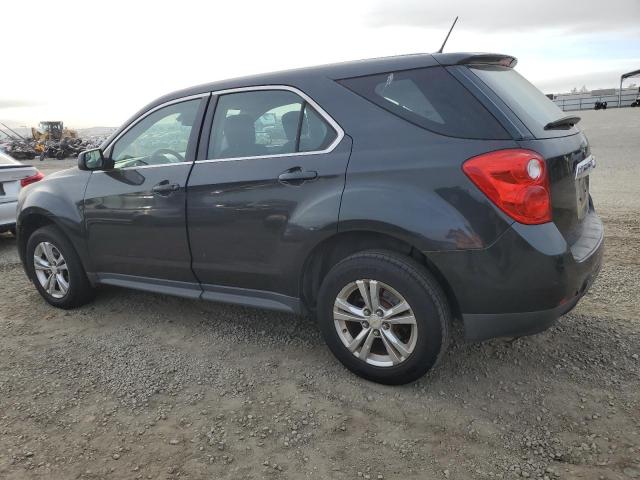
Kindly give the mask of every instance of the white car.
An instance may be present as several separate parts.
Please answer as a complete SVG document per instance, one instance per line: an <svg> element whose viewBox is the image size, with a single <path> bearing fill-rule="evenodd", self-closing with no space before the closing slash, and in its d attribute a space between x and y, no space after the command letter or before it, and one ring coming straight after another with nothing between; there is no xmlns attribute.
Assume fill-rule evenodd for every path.
<svg viewBox="0 0 640 480"><path fill-rule="evenodd" d="M39 181L45 176L33 166L25 165L6 154L0 151L0 233L10 231L15 234L16 212L18 196L20 189L30 184Z"/></svg>

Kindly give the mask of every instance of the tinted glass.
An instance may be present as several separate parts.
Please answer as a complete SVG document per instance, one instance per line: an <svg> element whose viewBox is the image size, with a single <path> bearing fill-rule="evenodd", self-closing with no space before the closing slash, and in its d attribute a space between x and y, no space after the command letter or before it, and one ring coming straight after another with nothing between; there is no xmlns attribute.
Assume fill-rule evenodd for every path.
<svg viewBox="0 0 640 480"><path fill-rule="evenodd" d="M329 147L336 137L336 132L310 105L306 104L304 114L303 121L301 127L299 147L299 151L303 152L310 151L317 151L324 150Z"/></svg>
<svg viewBox="0 0 640 480"><path fill-rule="evenodd" d="M470 69L499 96L537 138L542 138L555 135L544 130L544 126L550 122L555 121L567 115L539 90L513 69L495 66L475 66Z"/></svg>
<svg viewBox="0 0 640 480"><path fill-rule="evenodd" d="M260 90L243 92L224 95L218 99L210 140L208 159L273 155L324 150L335 140L337 133L318 112L302 98L293 92L281 90Z"/></svg>
<svg viewBox="0 0 640 480"><path fill-rule="evenodd" d="M195 121L200 99L196 99L167 106L156 111L146 117L130 129L115 143L111 155L116 168L151 165L181 162L185 160L187 148L193 125Z"/></svg>
<svg viewBox="0 0 640 480"><path fill-rule="evenodd" d="M484 139L503 139L510 138L508 134L498 122L467 89L442 67L431 67L420 69L400 71L341 80L343 85L383 108L416 125L440 134L457 137Z"/></svg>
<svg viewBox="0 0 640 480"><path fill-rule="evenodd" d="M297 134L304 100L294 93L281 90L263 90L229 94L221 96L217 103L209 149L209 158L223 158L246 157L296 152Z"/></svg>

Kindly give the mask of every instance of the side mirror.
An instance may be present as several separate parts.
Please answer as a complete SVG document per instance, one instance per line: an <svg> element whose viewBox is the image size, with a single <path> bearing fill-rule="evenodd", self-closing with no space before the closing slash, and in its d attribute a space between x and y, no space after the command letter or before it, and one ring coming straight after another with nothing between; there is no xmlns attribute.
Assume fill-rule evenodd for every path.
<svg viewBox="0 0 640 480"><path fill-rule="evenodd" d="M78 168L81 170L103 170L107 169L112 168L109 160L104 158L102 150L100 148L82 151L78 156Z"/></svg>

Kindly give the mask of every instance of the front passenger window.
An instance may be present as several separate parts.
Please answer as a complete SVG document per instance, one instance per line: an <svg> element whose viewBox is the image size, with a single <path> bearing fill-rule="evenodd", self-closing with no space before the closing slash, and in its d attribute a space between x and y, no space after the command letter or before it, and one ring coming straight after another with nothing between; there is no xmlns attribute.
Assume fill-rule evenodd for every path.
<svg viewBox="0 0 640 480"><path fill-rule="evenodd" d="M201 99L196 99L173 104L162 108L150 114L132 127L116 142L111 153L115 168L136 167L150 165L156 165L181 162L185 161L188 143Z"/></svg>

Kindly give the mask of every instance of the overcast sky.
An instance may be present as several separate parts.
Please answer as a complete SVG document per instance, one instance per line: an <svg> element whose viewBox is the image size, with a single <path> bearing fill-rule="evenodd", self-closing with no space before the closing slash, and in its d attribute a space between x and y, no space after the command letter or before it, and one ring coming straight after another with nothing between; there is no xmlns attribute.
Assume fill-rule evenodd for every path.
<svg viewBox="0 0 640 480"><path fill-rule="evenodd" d="M15 126L36 125L39 120L60 119L72 127L117 126L150 100L175 89L236 76L339 61L408 53L437 51L455 14L461 17L444 51L487 51L511 54L519 58L517 69L546 93L567 91L574 87L600 88L617 86L620 74L640 67L640 0L450 0L444 1L406 0L244 1L240 0L160 2L124 1L5 1L0 9L0 120Z"/></svg>

